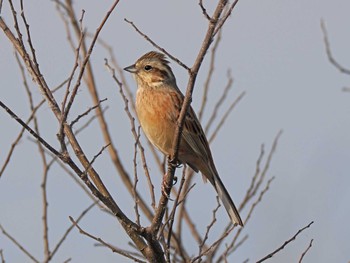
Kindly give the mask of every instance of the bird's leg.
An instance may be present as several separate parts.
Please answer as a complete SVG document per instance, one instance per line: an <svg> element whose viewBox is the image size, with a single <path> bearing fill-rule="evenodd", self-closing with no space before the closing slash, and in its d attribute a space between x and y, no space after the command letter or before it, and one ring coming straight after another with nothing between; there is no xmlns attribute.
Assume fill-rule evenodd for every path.
<svg viewBox="0 0 350 263"><path fill-rule="evenodd" d="M167 180L166 182L167 175L166 173L163 177L161 188L161 190L162 194L170 200L173 201L167 193L166 188L167 190L170 186L167 185ZM176 167L174 168L178 168L182 165L181 162L176 162L175 164L174 160L172 160L170 156L167 156L168 160L168 164L174 166ZM171 186L175 185L177 182L178 178L174 175L172 184Z"/></svg>

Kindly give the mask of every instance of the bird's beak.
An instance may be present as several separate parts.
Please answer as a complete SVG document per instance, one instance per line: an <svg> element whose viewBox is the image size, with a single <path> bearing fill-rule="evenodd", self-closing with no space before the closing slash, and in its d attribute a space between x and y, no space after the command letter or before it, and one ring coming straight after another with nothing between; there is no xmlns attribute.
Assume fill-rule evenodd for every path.
<svg viewBox="0 0 350 263"><path fill-rule="evenodd" d="M124 68L125 71L132 73L136 73L137 71L135 65L135 64L132 65Z"/></svg>

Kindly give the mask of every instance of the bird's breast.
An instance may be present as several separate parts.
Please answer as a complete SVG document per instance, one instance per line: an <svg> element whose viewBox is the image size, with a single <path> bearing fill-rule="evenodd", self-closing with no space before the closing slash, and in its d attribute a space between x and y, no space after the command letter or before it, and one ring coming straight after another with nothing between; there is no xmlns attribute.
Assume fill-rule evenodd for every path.
<svg viewBox="0 0 350 263"><path fill-rule="evenodd" d="M176 127L176 123L178 115L178 108L174 99L174 95L171 91L160 89L145 89L139 88L136 97L136 110L140 124L145 134L151 142L154 145L165 154L171 154L172 143Z"/></svg>

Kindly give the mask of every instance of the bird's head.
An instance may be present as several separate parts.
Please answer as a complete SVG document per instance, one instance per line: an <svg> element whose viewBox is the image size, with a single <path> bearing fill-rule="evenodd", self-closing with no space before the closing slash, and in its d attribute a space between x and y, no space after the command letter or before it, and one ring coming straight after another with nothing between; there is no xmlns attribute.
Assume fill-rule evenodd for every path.
<svg viewBox="0 0 350 263"><path fill-rule="evenodd" d="M168 62L163 54L153 51L147 53L138 59L135 64L134 64L123 69L133 74L139 86L142 85L142 86L146 85L150 87L155 88L160 87L165 84L171 84L175 83L175 78L173 73L170 67Z"/></svg>

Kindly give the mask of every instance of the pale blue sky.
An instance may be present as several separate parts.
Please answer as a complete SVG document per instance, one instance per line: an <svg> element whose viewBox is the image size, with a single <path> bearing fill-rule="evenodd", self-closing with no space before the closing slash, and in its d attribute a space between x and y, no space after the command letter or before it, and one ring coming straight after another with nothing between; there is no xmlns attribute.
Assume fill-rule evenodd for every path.
<svg viewBox="0 0 350 263"><path fill-rule="evenodd" d="M226 70L231 67L234 83L229 99L233 100L244 90L247 94L229 118L219 136L211 147L219 173L236 202L240 204L255 169L255 164L262 142L269 150L277 131L284 129L267 177L276 176L269 191L244 230L250 237L232 258L232 262L241 262L248 258L253 262L272 251L311 221L315 221L314 225L299 236L296 240L268 262L296 262L313 237L314 243L304 262L346 262L350 260L349 246L350 154L350 94L340 91L345 86L350 86L350 78L332 67L326 57L320 22L321 18L325 20L334 55L341 63L350 68L349 48L350 44L349 19L350 2L343 0L325 1L241 0L224 28L222 40L218 53L209 106L213 106L226 82ZM121 1L102 31L101 37L112 45L121 66L129 66L143 53L155 49L134 31L123 19L128 18L160 45L189 65L193 62L206 29L206 22L196 1L153 1ZM36 146L25 135L20 143L6 172L0 180L0 194L1 204L0 223L36 256L42 259L40 182L42 169ZM35 0L26 9L41 68L49 84L54 87L69 75L75 59L67 43L64 29L52 2ZM77 217L90 203L86 196L58 166L54 164L49 179L49 203L50 243L54 245L70 223L67 216ZM128 121L123 110L124 106L116 87L104 66L104 58L109 55L97 45L91 57L97 77L97 83L101 98L108 98L109 109L106 114L115 143L126 165L132 168L133 142ZM28 104L11 46L1 32L0 43L1 99L24 119L28 116ZM106 249L93 247L93 241L73 231L53 262L61 262L72 256L72 262L128 262ZM83 228L118 246L127 248L125 234L116 221L96 208L82 221ZM132 215L132 205L106 153L96 161L96 167L122 208ZM209 185L204 185L199 175L190 202L200 214L195 219L203 232L215 205L215 194ZM4 111L0 111L1 134L0 139L0 163L1 165L20 128ZM95 1L79 1L76 10L85 9L84 25L93 33L112 2L96 5ZM44 106L40 111L42 136L58 148L56 137L58 126L48 107ZM85 150L92 158L104 144L95 123L79 137ZM25 262L29 261L0 233L0 246L8 262ZM93 105L83 84L71 117ZM198 77L193 100L193 108L198 109L202 87L208 66L208 56ZM175 63L171 63L180 88L184 91L187 79L186 72ZM3 8L4 18L11 25L8 15L8 5L5 0ZM226 212L221 211L219 222L227 222ZM42 97L32 84L35 101ZM158 171L154 176L154 183L160 185ZM188 240L192 252L197 253L196 247ZM130 75L126 77L135 90L135 85ZM248 214L246 209L242 213L243 219Z"/></svg>

